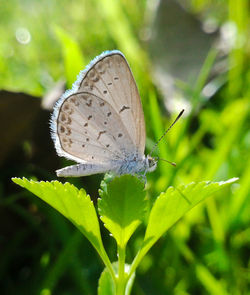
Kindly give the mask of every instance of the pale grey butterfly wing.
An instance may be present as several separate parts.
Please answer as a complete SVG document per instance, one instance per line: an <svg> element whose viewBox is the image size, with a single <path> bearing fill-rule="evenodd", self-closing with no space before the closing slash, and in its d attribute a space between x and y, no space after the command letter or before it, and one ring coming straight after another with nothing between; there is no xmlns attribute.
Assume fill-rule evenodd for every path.
<svg viewBox="0 0 250 295"><path fill-rule="evenodd" d="M135 153L135 149L131 139L119 116L111 106L101 98L93 94L86 92L78 92L65 99L60 108L60 112L57 121L57 132L62 149L70 155L76 157L79 162L88 162L109 163L111 159L115 161L123 160L124 156L127 154Z"/></svg>
<svg viewBox="0 0 250 295"><path fill-rule="evenodd" d="M138 91L133 76L124 56L118 51L113 51L103 54L96 58L85 71L83 71L71 91L66 92L60 99L55 107L52 119L52 134L58 154L65 157L84 164L84 166L76 165L59 170L59 176L68 176L87 175L104 172L110 170L117 170L127 158L142 158L144 154L145 142L145 129L144 116Z"/></svg>
<svg viewBox="0 0 250 295"><path fill-rule="evenodd" d="M84 72L81 82L79 84L79 91L87 91L100 97L109 103L119 115L120 119L123 123L129 134L134 144L142 156L144 154L145 144L145 127L144 116L138 89L128 63L122 53L118 51L111 51L97 57L96 61L94 60L90 69Z"/></svg>

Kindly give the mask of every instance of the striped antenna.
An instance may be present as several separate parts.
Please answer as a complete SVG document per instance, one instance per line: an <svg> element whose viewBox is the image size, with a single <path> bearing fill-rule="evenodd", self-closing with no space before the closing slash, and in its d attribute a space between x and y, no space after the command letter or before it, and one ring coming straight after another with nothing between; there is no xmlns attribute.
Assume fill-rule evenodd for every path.
<svg viewBox="0 0 250 295"><path fill-rule="evenodd" d="M159 143L165 136L170 130L174 125L180 118L184 112L184 109L182 109L182 110L171 125L169 127L158 140L153 147L150 153L149 152L149 156L151 156L154 150L155 150ZM165 160L165 161L169 162L166 160ZM171 162L170 162L171 164L173 163ZM163 160L162 158L161 160Z"/></svg>

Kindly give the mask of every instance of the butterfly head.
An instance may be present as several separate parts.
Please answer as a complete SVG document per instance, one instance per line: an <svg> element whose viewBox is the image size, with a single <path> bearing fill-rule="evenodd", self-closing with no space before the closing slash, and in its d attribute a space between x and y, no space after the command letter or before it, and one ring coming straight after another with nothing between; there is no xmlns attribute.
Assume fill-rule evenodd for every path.
<svg viewBox="0 0 250 295"><path fill-rule="evenodd" d="M151 172L155 170L157 166L157 159L150 156L148 156L146 157L147 161L147 172Z"/></svg>

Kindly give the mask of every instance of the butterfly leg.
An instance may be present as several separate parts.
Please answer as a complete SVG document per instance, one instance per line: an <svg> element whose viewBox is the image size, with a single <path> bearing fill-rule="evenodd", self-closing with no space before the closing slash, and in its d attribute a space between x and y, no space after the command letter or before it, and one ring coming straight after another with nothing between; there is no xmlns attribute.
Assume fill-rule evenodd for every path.
<svg viewBox="0 0 250 295"><path fill-rule="evenodd" d="M144 182L144 185L146 185L147 179L145 174L141 175L143 174L136 174L137 177L143 182Z"/></svg>

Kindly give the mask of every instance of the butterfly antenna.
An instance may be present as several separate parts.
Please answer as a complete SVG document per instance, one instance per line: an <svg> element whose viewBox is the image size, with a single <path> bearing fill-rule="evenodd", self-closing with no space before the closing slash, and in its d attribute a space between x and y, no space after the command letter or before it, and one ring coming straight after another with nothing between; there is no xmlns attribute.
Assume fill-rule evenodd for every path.
<svg viewBox="0 0 250 295"><path fill-rule="evenodd" d="M158 160L164 161L170 164L175 167L176 167L176 163L174 162L168 161L168 160L157 157L157 161Z"/></svg>
<svg viewBox="0 0 250 295"><path fill-rule="evenodd" d="M170 130L174 125L180 118L184 112L184 109L182 109L182 110L178 115L174 121L163 134L158 140L153 147L150 153L148 154L151 156L153 152L156 148L159 143L165 136ZM171 165L173 164L171 164L172 162L167 161L168 160L163 160L165 161L169 162ZM162 160L164 159L160 159ZM174 165L173 166L176 166ZM175 164L174 162L173 165L174 163Z"/></svg>

